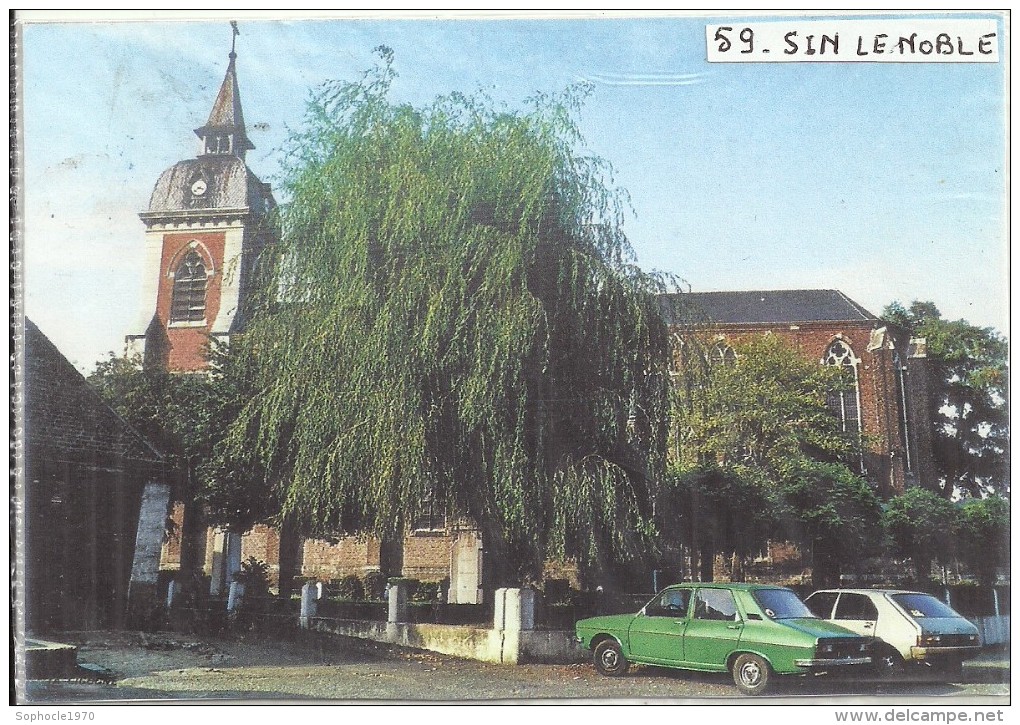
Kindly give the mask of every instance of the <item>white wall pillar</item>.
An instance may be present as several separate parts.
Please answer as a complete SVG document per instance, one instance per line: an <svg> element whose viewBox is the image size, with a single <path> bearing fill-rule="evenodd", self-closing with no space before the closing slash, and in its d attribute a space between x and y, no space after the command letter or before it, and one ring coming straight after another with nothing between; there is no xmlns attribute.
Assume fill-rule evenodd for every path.
<svg viewBox="0 0 1020 725"><path fill-rule="evenodd" d="M129 585L128 598L131 606L144 607L158 604L156 589L162 548L170 499L170 487L167 483L152 481L145 484L140 505Z"/></svg>
<svg viewBox="0 0 1020 725"><path fill-rule="evenodd" d="M235 532L227 531L215 531L213 545L213 555L210 584L210 596L223 596L228 594L229 588L234 576L241 568L241 535Z"/></svg>
<svg viewBox="0 0 1020 725"><path fill-rule="evenodd" d="M239 532L228 531L226 535L226 583L228 587L234 581L235 575L241 571L242 534Z"/></svg>
<svg viewBox="0 0 1020 725"><path fill-rule="evenodd" d="M401 578L394 578L389 580L388 601L388 623L403 623L408 621L408 598L409 584L408 580Z"/></svg>
<svg viewBox="0 0 1020 725"><path fill-rule="evenodd" d="M226 592L227 583L225 577L226 565L225 567L226 545L226 532L218 530L213 533L212 552L212 558L210 574L210 587L209 592L210 596L220 596Z"/></svg>
<svg viewBox="0 0 1020 725"><path fill-rule="evenodd" d="M534 629L535 599L535 592L530 589L502 588L496 590L494 597L494 629L508 631L524 631Z"/></svg>
<svg viewBox="0 0 1020 725"><path fill-rule="evenodd" d="M307 630L310 626L310 620L317 615L317 610L318 602L316 596L317 591L315 585L311 583L306 583L302 588L301 596L300 627Z"/></svg>
<svg viewBox="0 0 1020 725"><path fill-rule="evenodd" d="M232 581L230 585L227 606L227 612L233 614L238 610L243 600L245 591L245 587L242 582Z"/></svg>
<svg viewBox="0 0 1020 725"><path fill-rule="evenodd" d="M481 578L483 563L482 543L479 532L461 532L453 543L451 552L450 583L447 601L452 604L480 604L483 600L483 593L481 587Z"/></svg>

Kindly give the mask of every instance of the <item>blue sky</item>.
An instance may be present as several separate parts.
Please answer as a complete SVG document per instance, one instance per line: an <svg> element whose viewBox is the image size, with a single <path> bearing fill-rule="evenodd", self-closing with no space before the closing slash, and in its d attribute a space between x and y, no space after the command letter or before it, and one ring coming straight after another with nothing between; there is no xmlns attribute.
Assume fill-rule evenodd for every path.
<svg viewBox="0 0 1020 725"><path fill-rule="evenodd" d="M561 19L266 20L240 17L237 67L248 134L257 146L247 162L263 180L273 181L287 128L300 125L308 90L328 79L354 79L374 62L372 48L383 43L393 48L399 78L393 89L395 99L423 105L438 94L482 88L513 107L537 92L555 92L580 80L594 83L580 122L590 148L615 166L615 183L628 190L634 210L625 226L642 267L676 273L696 291L732 289L838 288L876 314L891 300L933 299L946 316L1008 331L1009 284L1006 216L1005 105L1006 46L999 64L814 63L722 64L705 62L705 25L719 16ZM204 123L226 68L231 36L226 18L199 22L27 22L22 28L23 227L26 312L77 366L86 371L108 351L122 351L124 336L154 305L141 301L143 226L139 219L160 171L198 152L193 129Z"/></svg>

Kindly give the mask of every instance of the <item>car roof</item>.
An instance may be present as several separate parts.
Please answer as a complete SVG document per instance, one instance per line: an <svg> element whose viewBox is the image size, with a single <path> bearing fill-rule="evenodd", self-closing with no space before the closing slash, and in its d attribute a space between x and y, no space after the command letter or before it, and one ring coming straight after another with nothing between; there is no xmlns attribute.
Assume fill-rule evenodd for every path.
<svg viewBox="0 0 1020 725"><path fill-rule="evenodd" d="M844 589L831 589L819 590L813 593L836 593L873 594L889 595L900 594L928 594L926 593L913 590L891 589L873 589L848 588Z"/></svg>
<svg viewBox="0 0 1020 725"><path fill-rule="evenodd" d="M717 588L735 590L751 591L760 590L789 590L781 585L776 585L752 583L716 582L684 582L664 587L667 589Z"/></svg>

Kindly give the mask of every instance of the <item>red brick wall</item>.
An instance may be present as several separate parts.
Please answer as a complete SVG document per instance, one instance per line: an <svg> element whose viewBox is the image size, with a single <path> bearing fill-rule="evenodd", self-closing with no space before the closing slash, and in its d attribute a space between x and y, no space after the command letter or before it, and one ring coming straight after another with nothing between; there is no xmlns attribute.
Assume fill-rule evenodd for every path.
<svg viewBox="0 0 1020 725"><path fill-rule="evenodd" d="M174 526L171 534L163 544L161 555L160 569L178 570L180 566L181 552L181 539L183 530L184 504L180 502L174 502L171 517Z"/></svg>
<svg viewBox="0 0 1020 725"><path fill-rule="evenodd" d="M301 575L323 581L341 578L348 575L362 576L368 571L381 570L381 542L373 537L351 537L340 538L335 544L323 540L309 539L304 542ZM402 576L432 582L438 582L450 576L451 553L454 537L445 533L430 533L425 535L413 534L404 538Z"/></svg>
<svg viewBox="0 0 1020 725"><path fill-rule="evenodd" d="M404 538L402 575L406 577L429 582L437 582L449 577L454 539L451 535L430 533L423 535L411 535Z"/></svg>
<svg viewBox="0 0 1020 725"><path fill-rule="evenodd" d="M207 350L209 330L219 311L221 284L223 275L225 232L184 232L164 234L160 272L160 281L157 295L156 316L162 329L166 331L166 346L164 363L169 371L184 372L204 369L207 364ZM206 325L201 327L168 327L172 297L173 281L169 274L180 264L188 244L194 240L201 243L197 248L207 268L212 267L214 274L208 279L206 291Z"/></svg>
<svg viewBox="0 0 1020 725"><path fill-rule="evenodd" d="M918 354L908 360L907 388L909 400L908 407L911 431L912 482L924 486L933 486L938 477L933 456L933 418L935 403L933 390L931 365L923 349Z"/></svg>
<svg viewBox="0 0 1020 725"><path fill-rule="evenodd" d="M265 563L269 566L270 584L275 587L279 585L279 560L280 540L279 533L271 527L264 525L256 525L252 530L242 536L241 551L241 560L245 563L250 557Z"/></svg>
<svg viewBox="0 0 1020 725"><path fill-rule="evenodd" d="M309 539L304 542L301 575L323 581L341 578L348 575L363 576L367 571L378 570L380 566L380 544L378 539L367 537L347 537L339 539L335 544L323 540Z"/></svg>

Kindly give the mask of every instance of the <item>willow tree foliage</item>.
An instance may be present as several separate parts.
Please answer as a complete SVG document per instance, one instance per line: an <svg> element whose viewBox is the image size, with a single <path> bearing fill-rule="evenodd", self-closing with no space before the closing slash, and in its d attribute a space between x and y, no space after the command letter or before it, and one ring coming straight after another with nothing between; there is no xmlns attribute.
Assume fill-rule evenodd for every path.
<svg viewBox="0 0 1020 725"><path fill-rule="evenodd" d="M328 83L312 95L303 129L292 134L286 159L283 239L266 261L266 291L240 344L256 393L240 412L223 452L230 460L257 459L284 511L313 535L363 531L386 537L400 536L428 502L480 527L498 580L533 576L547 554L571 556L586 564L628 560L646 548L651 531L651 491L662 467L666 433L669 338L656 303L661 281L636 269L621 224L626 199L609 185L607 164L585 152L575 120L584 89L534 98L522 112L498 107L484 96L453 94L420 108L389 100L394 74L389 51L381 48L382 62L356 83Z"/></svg>

